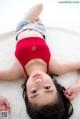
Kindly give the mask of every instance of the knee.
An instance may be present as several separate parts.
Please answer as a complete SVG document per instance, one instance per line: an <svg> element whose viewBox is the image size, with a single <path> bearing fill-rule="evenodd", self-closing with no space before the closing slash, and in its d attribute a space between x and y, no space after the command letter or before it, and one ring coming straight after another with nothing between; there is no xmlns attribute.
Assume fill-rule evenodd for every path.
<svg viewBox="0 0 80 119"><path fill-rule="evenodd" d="M37 5L38 9L42 10L43 8L43 4L42 3L38 3Z"/></svg>

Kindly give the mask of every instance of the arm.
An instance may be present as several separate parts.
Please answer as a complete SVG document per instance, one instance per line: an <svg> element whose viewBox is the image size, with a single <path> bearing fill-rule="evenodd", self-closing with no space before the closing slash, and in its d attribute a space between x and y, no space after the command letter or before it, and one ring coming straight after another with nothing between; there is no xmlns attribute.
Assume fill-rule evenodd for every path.
<svg viewBox="0 0 80 119"><path fill-rule="evenodd" d="M24 73L23 74L23 70L21 66L21 65L15 57L13 64L7 69L3 69L3 71L1 68L0 73L0 79L3 80L15 80L23 77Z"/></svg>
<svg viewBox="0 0 80 119"><path fill-rule="evenodd" d="M50 59L49 69L50 73L58 75L63 75L61 74L67 73L71 71L80 69L80 60L79 62L75 61L71 62L73 61L64 63L59 63L58 61L53 58Z"/></svg>

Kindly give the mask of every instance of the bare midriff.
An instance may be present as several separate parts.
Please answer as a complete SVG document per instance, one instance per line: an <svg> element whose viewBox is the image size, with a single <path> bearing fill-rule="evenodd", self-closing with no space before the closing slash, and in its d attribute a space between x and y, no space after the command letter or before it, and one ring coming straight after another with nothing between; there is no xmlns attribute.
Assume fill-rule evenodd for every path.
<svg viewBox="0 0 80 119"><path fill-rule="evenodd" d="M26 30L22 32L18 35L18 38L17 36L18 41L24 38L31 37L38 37L43 38L42 34L38 32L35 30Z"/></svg>

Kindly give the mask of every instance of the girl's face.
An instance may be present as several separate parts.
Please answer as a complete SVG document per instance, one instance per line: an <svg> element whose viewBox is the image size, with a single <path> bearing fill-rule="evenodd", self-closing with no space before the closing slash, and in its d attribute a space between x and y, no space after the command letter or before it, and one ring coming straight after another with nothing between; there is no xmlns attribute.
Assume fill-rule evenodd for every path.
<svg viewBox="0 0 80 119"><path fill-rule="evenodd" d="M57 102L57 96L58 98L57 91L57 90L54 83L53 82L50 76L47 74L41 71L34 71L30 76L26 84L28 98L31 103L31 104L35 106L35 105L42 106L49 104L53 104L53 103Z"/></svg>

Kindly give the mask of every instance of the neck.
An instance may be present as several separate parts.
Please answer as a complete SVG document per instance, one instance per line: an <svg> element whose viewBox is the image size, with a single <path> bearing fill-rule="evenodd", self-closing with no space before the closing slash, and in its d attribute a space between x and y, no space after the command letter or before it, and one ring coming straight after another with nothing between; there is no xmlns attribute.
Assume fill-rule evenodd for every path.
<svg viewBox="0 0 80 119"><path fill-rule="evenodd" d="M35 66L30 67L27 71L28 76L32 75L30 74L37 70L43 71L43 72L47 73L47 68L44 66L38 65L40 66L33 65Z"/></svg>

